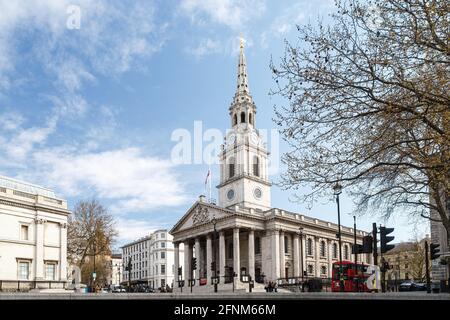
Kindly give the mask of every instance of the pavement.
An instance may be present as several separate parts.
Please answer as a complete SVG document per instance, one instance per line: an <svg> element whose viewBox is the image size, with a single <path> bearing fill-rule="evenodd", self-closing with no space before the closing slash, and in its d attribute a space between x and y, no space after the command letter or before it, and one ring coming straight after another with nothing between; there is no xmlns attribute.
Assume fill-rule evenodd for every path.
<svg viewBox="0 0 450 320"><path fill-rule="evenodd" d="M288 293L275 292L269 293L245 293L241 292L237 293L228 292L210 293L130 293L75 293L69 291L65 293L58 292L52 293L47 292L33 293L0 293L0 300L180 300L214 300L218 299L223 300L450 300L450 293L428 294L425 292L409 292L387 293L334 293L330 292Z"/></svg>

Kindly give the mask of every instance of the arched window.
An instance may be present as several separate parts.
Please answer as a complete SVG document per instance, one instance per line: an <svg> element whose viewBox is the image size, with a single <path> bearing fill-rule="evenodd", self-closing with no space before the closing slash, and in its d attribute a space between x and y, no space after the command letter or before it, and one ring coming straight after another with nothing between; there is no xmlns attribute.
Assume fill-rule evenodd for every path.
<svg viewBox="0 0 450 320"><path fill-rule="evenodd" d="M249 116L249 123L253 125L253 120L252 113L250 113Z"/></svg>
<svg viewBox="0 0 450 320"><path fill-rule="evenodd" d="M260 173L259 172L259 158L256 156L254 156L253 159L253 173L254 175L259 177Z"/></svg>
<svg viewBox="0 0 450 320"><path fill-rule="evenodd" d="M337 254L338 256L337 249L337 244L335 243L333 243L333 258L336 259L337 259Z"/></svg>
<svg viewBox="0 0 450 320"><path fill-rule="evenodd" d="M229 160L229 165L228 163L229 171L229 178L230 178L234 177L235 173L235 162L233 157L232 156Z"/></svg>
<svg viewBox="0 0 450 320"><path fill-rule="evenodd" d="M237 125L237 116L238 115L234 114L233 119L233 125Z"/></svg>
<svg viewBox="0 0 450 320"><path fill-rule="evenodd" d="M348 246L346 245L344 245L344 259L348 260L349 259L348 256L349 252L348 250Z"/></svg>
<svg viewBox="0 0 450 320"><path fill-rule="evenodd" d="M325 257L326 255L326 246L325 241L321 241L320 246L320 255L321 257Z"/></svg>
<svg viewBox="0 0 450 320"><path fill-rule="evenodd" d="M286 236L284 236L284 253L288 253L288 237Z"/></svg>
<svg viewBox="0 0 450 320"><path fill-rule="evenodd" d="M307 254L309 255L313 255L313 248L312 239L308 238L307 241Z"/></svg>
<svg viewBox="0 0 450 320"><path fill-rule="evenodd" d="M245 112L242 112L241 115L241 123L245 123L246 121L246 119Z"/></svg>

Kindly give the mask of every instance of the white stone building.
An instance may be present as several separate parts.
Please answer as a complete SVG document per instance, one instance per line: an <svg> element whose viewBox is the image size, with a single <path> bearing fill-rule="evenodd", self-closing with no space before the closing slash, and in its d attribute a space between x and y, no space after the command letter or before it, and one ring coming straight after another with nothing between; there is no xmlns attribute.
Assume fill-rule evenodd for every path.
<svg viewBox="0 0 450 320"><path fill-rule="evenodd" d="M177 274L177 270L174 263L174 249L172 241L172 237L167 230L157 230L150 235L137 240L122 247L123 265L123 283L128 284L129 279L131 285L144 284L155 289L168 285L173 287L174 278ZM125 270L131 259L131 273Z"/></svg>
<svg viewBox="0 0 450 320"><path fill-rule="evenodd" d="M175 225L170 232L173 236L175 251L175 270L183 261L185 265L183 279L196 279L195 287L208 283L202 288L211 289L213 275L212 263L216 262L216 271L220 278L220 285L223 289L233 282L236 288L248 288L242 275L248 275L258 282L300 277L303 269L308 276L323 277L331 277L332 263L338 261L338 253L337 224L271 207L271 185L268 174L268 153L256 125L256 106L249 92L245 54L242 43L238 65L237 90L229 110L231 128L224 142L220 156L220 183L217 187L219 196L218 205L206 202L204 197L200 197ZM343 260L352 260L351 247L354 241L354 229L342 226ZM357 229L357 242L362 244L362 239L367 233ZM191 261L194 256L197 261L197 270L191 270ZM178 255L180 246L184 246L184 259ZM371 258L365 254L362 261L368 263ZM238 275L233 281L233 272ZM330 216L335 216L334 211Z"/></svg>
<svg viewBox="0 0 450 320"><path fill-rule="evenodd" d="M109 284L112 285L117 285L121 284L123 277L123 271L122 254L120 253L115 253L111 255L111 262L110 260L111 266L111 272Z"/></svg>
<svg viewBox="0 0 450 320"><path fill-rule="evenodd" d="M67 208L67 202L56 197L53 191L42 187L0 176L0 279L3 290L15 288L62 288L67 280L67 219L70 212ZM22 282L20 286L16 281Z"/></svg>

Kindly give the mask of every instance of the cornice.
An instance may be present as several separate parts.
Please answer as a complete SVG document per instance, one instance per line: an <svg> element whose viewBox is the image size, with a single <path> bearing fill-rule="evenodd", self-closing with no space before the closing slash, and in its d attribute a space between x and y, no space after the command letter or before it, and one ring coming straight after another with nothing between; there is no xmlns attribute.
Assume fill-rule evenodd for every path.
<svg viewBox="0 0 450 320"><path fill-rule="evenodd" d="M71 211L66 209L58 209L34 203L34 204L27 203L23 202L19 202L20 200L15 201L3 199L0 199L0 204L1 204L9 206L22 208L37 211L37 210L41 211L63 215L68 215L72 212Z"/></svg>

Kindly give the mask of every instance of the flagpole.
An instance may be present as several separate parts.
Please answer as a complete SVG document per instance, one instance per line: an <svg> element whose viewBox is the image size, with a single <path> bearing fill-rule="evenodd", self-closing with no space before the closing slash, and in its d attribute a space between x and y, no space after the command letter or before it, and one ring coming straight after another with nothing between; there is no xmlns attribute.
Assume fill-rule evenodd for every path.
<svg viewBox="0 0 450 320"><path fill-rule="evenodd" d="M211 194L211 185L212 175L210 167L210 163L209 166L209 202L211 203L212 200L210 199L212 199Z"/></svg>

